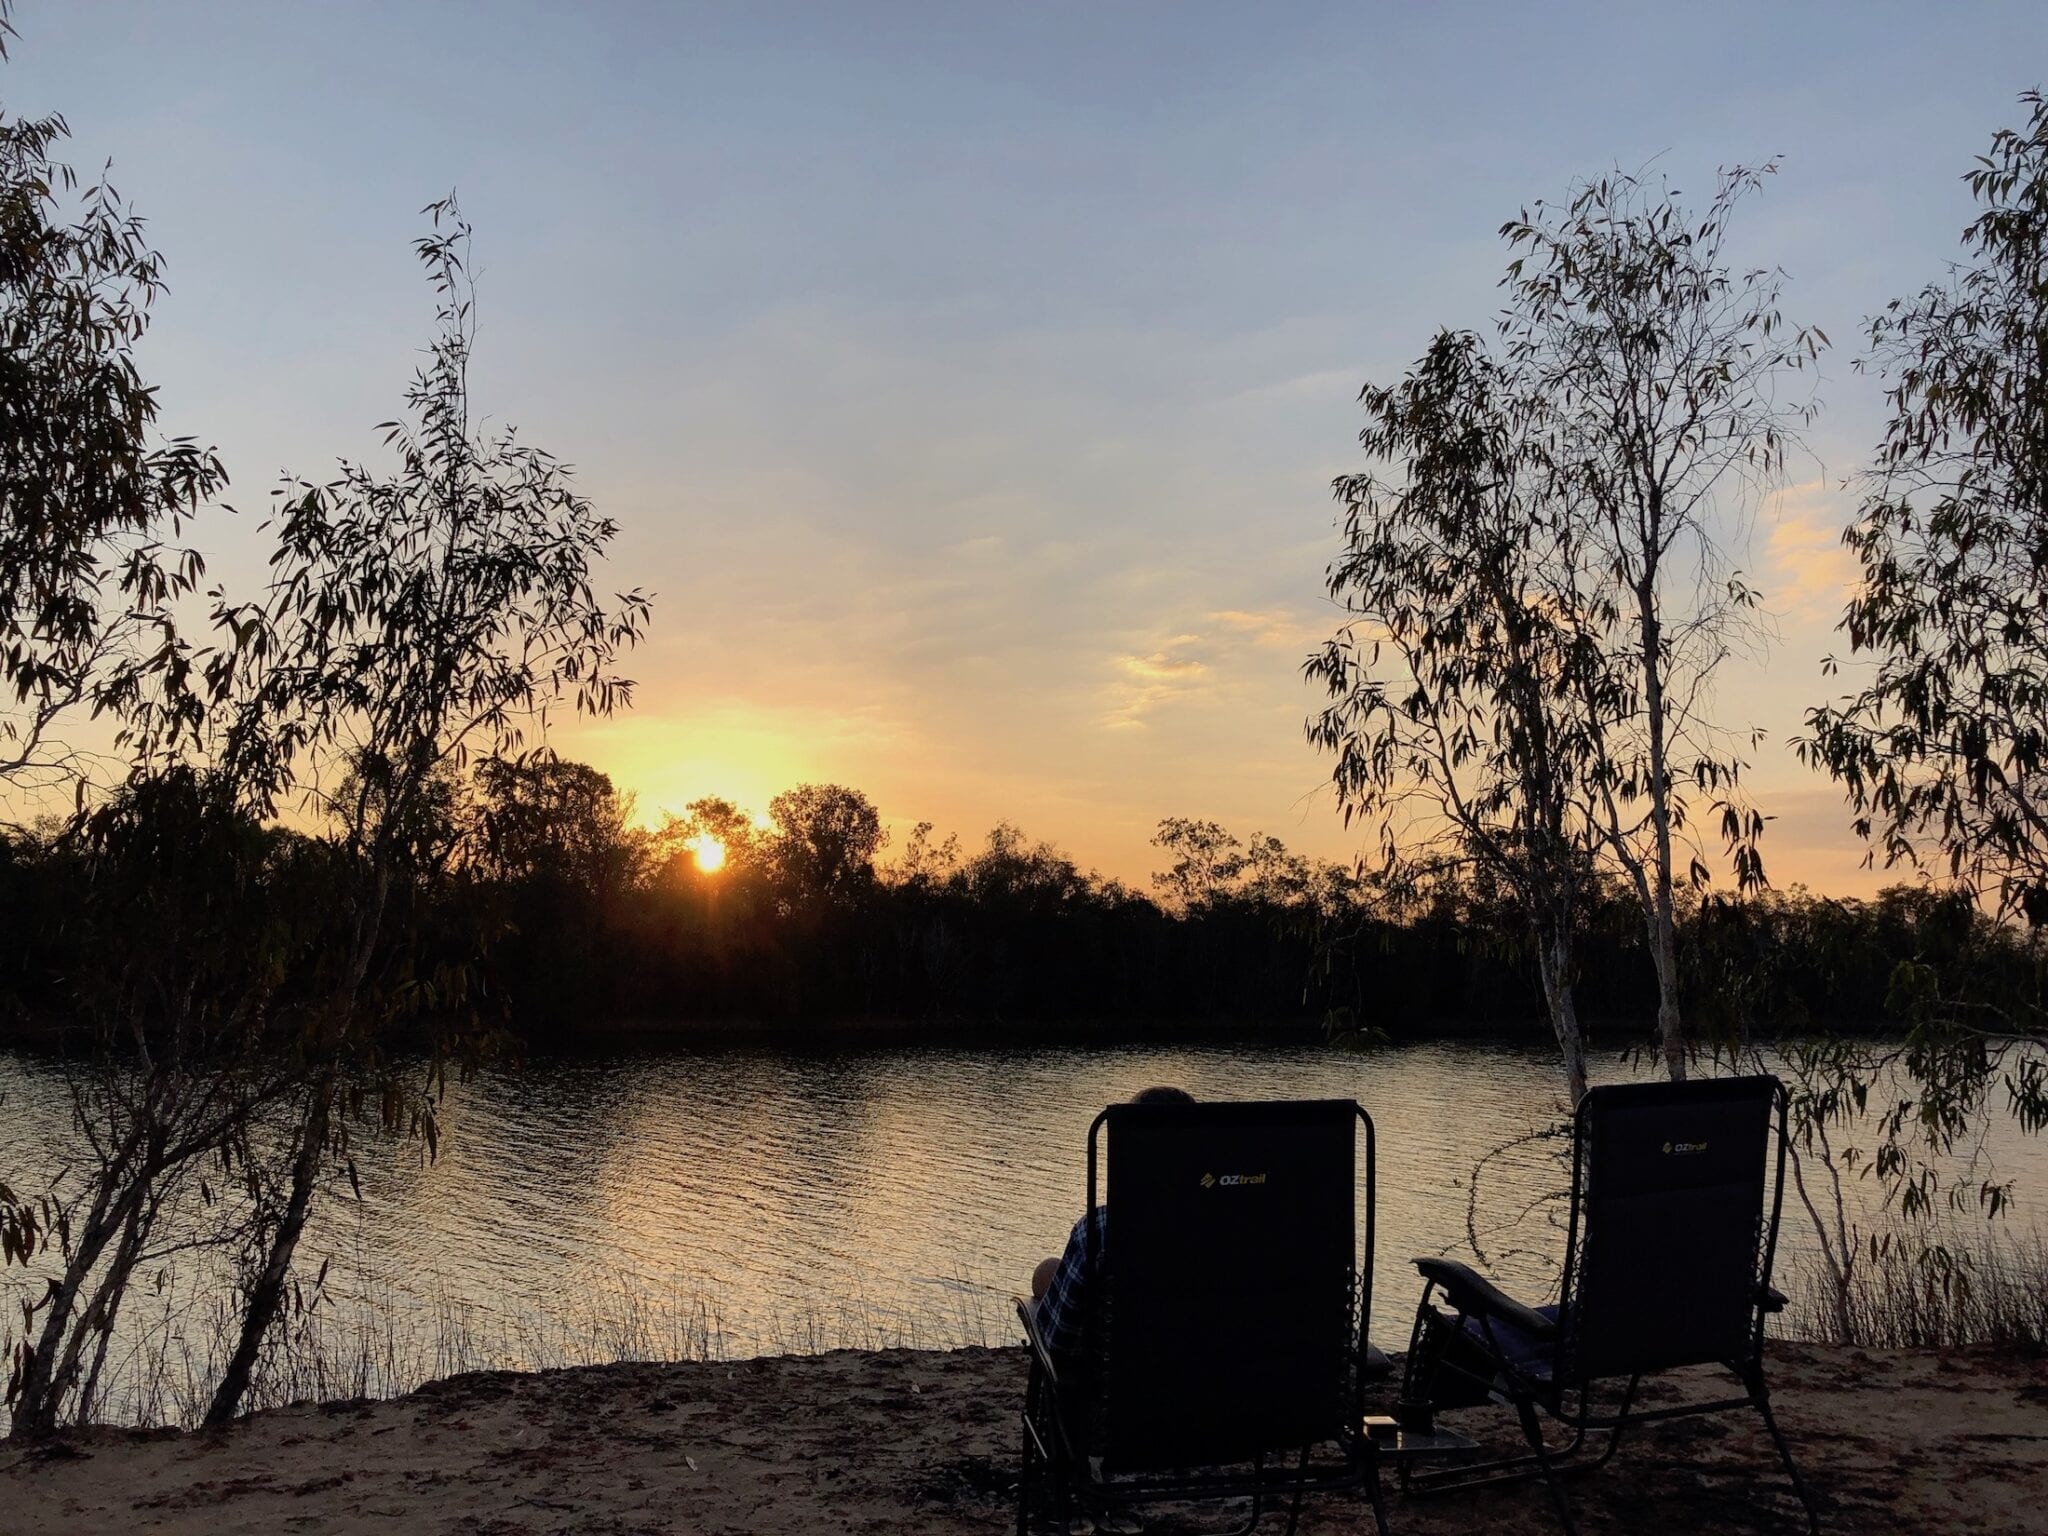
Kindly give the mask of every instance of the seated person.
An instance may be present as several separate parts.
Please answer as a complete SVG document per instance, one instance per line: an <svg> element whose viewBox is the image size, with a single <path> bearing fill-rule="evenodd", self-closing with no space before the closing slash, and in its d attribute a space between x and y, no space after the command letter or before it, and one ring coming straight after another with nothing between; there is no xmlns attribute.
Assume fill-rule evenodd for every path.
<svg viewBox="0 0 2048 1536"><path fill-rule="evenodd" d="M1107 1214L1106 1205L1100 1205L1076 1221L1062 1256L1042 1259L1033 1273L1031 1295L1042 1339L1056 1359L1073 1357L1080 1349L1086 1312L1088 1235L1088 1221L1095 1221L1093 1242L1098 1252L1102 1246ZM1194 1097L1179 1087L1161 1085L1144 1088L1128 1101L1133 1104L1194 1104Z"/></svg>

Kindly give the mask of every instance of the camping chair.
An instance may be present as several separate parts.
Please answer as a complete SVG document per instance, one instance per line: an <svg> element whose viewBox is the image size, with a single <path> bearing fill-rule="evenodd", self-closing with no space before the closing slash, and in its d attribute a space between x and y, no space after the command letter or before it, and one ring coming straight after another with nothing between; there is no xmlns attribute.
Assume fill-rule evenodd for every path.
<svg viewBox="0 0 2048 1536"><path fill-rule="evenodd" d="M1088 1137L1086 1210L1095 1211L1107 1132L1107 1218L1086 1222L1088 1272L1082 1349L1057 1359L1047 1347L1030 1301L1017 1306L1031 1352L1018 1513L1019 1536L1029 1532L1041 1498L1062 1532L1076 1509L1095 1513L1161 1499L1250 1499L1249 1532L1275 1495L1291 1495L1288 1531L1294 1531L1304 1491L1365 1486L1379 1531L1386 1532L1375 1445L1363 1431L1364 1342L1371 1283L1374 1145L1372 1121L1354 1101L1117 1105L1095 1118ZM1365 1240L1355 1247L1356 1131L1364 1126Z"/></svg>
<svg viewBox="0 0 2048 1536"><path fill-rule="evenodd" d="M1597 1087L1584 1094L1575 1117L1572 1185L1561 1299L1555 1306L1524 1307L1460 1262L1430 1257L1415 1261L1425 1280L1397 1414L1420 1427L1434 1410L1501 1400L1517 1410L1529 1454L1426 1474L1403 1474L1403 1486L1425 1491L1541 1474L1567 1534L1576 1530L1560 1474L1603 1465L1618 1448L1625 1425L1751 1407L1759 1412L1816 1534L1819 1516L1772 1413L1763 1368L1764 1318L1786 1304L1769 1283L1779 1228L1786 1158L1786 1095L1775 1077L1751 1077ZM1645 1375L1717 1363L1737 1377L1744 1395L1630 1412ZM1539 1408L1572 1433L1568 1445L1554 1451L1545 1443ZM1595 1403L1595 1385L1625 1381L1616 1410ZM1599 1456L1586 1455L1589 1431L1606 1431Z"/></svg>

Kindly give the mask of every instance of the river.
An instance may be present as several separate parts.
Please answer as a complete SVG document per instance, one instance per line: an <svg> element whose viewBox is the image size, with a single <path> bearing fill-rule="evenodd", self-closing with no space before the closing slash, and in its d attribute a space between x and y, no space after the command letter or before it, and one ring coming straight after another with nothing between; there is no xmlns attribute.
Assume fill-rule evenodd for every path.
<svg viewBox="0 0 2048 1536"><path fill-rule="evenodd" d="M439 1158L427 1162L416 1144L361 1141L362 1201L333 1199L309 1242L312 1266L330 1258L324 1348L356 1351L361 1385L387 1391L457 1367L550 1365L636 1353L732 1356L849 1345L1004 1343L1015 1333L1007 1302L1040 1257L1057 1251L1084 1201L1086 1129L1102 1106L1150 1083L1177 1083L1202 1098L1356 1097L1374 1118L1379 1143L1375 1338L1399 1347L1416 1290L1410 1255L1464 1250L1473 1168L1491 1151L1562 1113L1553 1055L1533 1048L1459 1041L1358 1052L1316 1046L1164 1045L995 1049L889 1048L822 1054L664 1049L545 1059L450 1086ZM1499 1277L1540 1297L1553 1282L1559 1241L1544 1206L1510 1219L1564 1181L1549 1146L1532 1142L1488 1164L1475 1227ZM46 1062L0 1052L0 1174L21 1186L70 1142L61 1078ZM199 1320L219 1307L220 1271L190 1257L166 1267L165 1289L136 1302L132 1330L154 1321L159 1337L130 1349L130 1361L209 1349ZM2048 1144L1999 1123L1988 1149L2021 1186L2017 1225L2034 1224ZM1785 1276L1812 1245L1805 1219L1788 1197ZM1610 1081L1637 1071L1610 1059L1598 1075ZM127 1416L181 1416L158 1401Z"/></svg>

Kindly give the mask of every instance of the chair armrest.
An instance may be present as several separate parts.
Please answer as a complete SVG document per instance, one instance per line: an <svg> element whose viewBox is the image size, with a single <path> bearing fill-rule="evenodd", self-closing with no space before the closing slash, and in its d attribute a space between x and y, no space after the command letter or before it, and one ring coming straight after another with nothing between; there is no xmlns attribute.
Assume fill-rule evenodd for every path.
<svg viewBox="0 0 2048 1536"><path fill-rule="evenodd" d="M1453 1305L1468 1316L1489 1317L1511 1324L1535 1339L1548 1341L1558 1335L1557 1323L1530 1308L1515 1301L1470 1267L1457 1261L1435 1257L1418 1257L1413 1261L1424 1278L1442 1287Z"/></svg>
<svg viewBox="0 0 2048 1536"><path fill-rule="evenodd" d="M1015 1303L1017 1314L1025 1334L1025 1341L1032 1353L1036 1364L1054 1390L1058 1391L1058 1373L1052 1356L1038 1324L1035 1300L1017 1296Z"/></svg>
<svg viewBox="0 0 2048 1536"><path fill-rule="evenodd" d="M1783 1311L1789 1304L1788 1297L1774 1287L1766 1285L1762 1289L1760 1295L1761 1310L1767 1314L1775 1314Z"/></svg>

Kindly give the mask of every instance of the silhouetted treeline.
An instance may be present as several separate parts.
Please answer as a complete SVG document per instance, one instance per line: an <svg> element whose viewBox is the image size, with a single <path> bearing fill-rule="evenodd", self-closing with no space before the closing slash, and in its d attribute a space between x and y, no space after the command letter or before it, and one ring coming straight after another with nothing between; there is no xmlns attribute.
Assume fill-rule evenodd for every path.
<svg viewBox="0 0 2048 1536"><path fill-rule="evenodd" d="M1241 841L1213 822L1168 819L1159 825L1160 869L1149 894L1084 870L1059 849L1001 824L972 852L921 825L891 858L878 813L864 795L838 786L802 786L774 799L765 826L726 801L702 800L654 831L637 828L606 776L560 760L483 764L466 783L445 783L412 838L390 952L427 1004L473 1010L537 1045L629 1027L881 1023L931 1030L1059 1024L1128 1029L1330 1027L1412 1036L1462 1029L1546 1030L1517 908L1482 885L1448 879L1396 898L1356 872L1294 853L1270 836ZM330 942L319 891L339 844L316 833L211 820L165 825L158 856L109 861L98 844L58 828L0 843L0 1003L14 1029L59 1023L111 975L169 973L155 952L170 931L150 914L164 902L208 945L209 965L248 972L207 981L223 997L263 994L274 1012ZM1689 1009L1706 1033L1884 1029L1899 963L2001 967L2012 991L2039 995L2038 948L1955 898L1898 886L1867 902L1793 892L1689 902L1682 934ZM1635 904L1619 891L1596 904L1584 938L1578 996L1604 1047L1622 1047L1647 1029L1656 994ZM129 802L131 819L166 814Z"/></svg>

